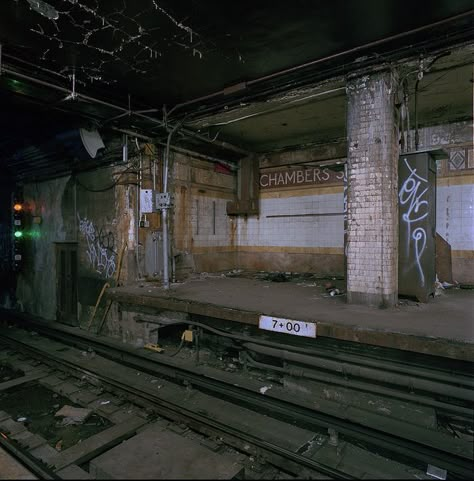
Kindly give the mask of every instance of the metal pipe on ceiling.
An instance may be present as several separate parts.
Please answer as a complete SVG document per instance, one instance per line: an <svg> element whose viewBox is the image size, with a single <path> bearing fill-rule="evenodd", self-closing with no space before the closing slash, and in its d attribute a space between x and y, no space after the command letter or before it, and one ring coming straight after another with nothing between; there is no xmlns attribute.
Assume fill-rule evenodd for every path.
<svg viewBox="0 0 474 481"><path fill-rule="evenodd" d="M246 156L250 154L247 150L241 148L227 142L214 139L215 140L210 139L195 132L187 128L184 127L179 130L186 135L193 137L206 143L216 145L223 148L240 154ZM169 133L172 129L165 126L164 122L145 115L137 112L132 112L132 114L136 116L159 124L166 129Z"/></svg>
<svg viewBox="0 0 474 481"><path fill-rule="evenodd" d="M177 152L189 155L205 160L215 163L220 163L228 167L232 170L236 170L238 165L234 162L222 159L204 154L170 144L170 149ZM166 142L159 141L155 140L151 137L137 133L137 132L128 129L124 129L116 127L111 127L111 131L112 130L134 137L136 137L145 141L156 144L166 147Z"/></svg>
<svg viewBox="0 0 474 481"><path fill-rule="evenodd" d="M469 11L420 27L409 30L405 32L387 37L356 47L324 57L307 62L263 76L247 81L246 86L254 85L286 74L295 72L318 64L326 61L331 60L372 47L410 35L435 27L473 15L474 9L469 10ZM182 107L192 105L201 101L220 96L224 96L229 92L229 88L225 88L214 93L199 97L195 99L177 104L170 110L169 114L174 111Z"/></svg>
<svg viewBox="0 0 474 481"><path fill-rule="evenodd" d="M84 94L75 92L75 98L83 100L117 110L125 114L132 115L141 118L150 122L156 124L170 132L171 128L167 127L163 121L128 109L94 97ZM216 145L226 150L229 150L240 154L244 156L250 153L246 150L224 141L213 140L199 134L187 128L182 128L181 130L185 135L193 137L203 142ZM1 71L22 79L50 88L54 89L65 94L70 95L71 93L70 89L39 79L30 76L16 71L16 70L2 66Z"/></svg>
<svg viewBox="0 0 474 481"><path fill-rule="evenodd" d="M217 126L223 126L244 120L258 116L276 112L289 108L289 105L304 101L309 99L318 97L332 93L342 90L346 90L346 86L340 87L321 92L316 93L302 98L293 100L273 108L263 111L257 112L250 114L234 119L228 121L222 122L206 125L206 127Z"/></svg>
<svg viewBox="0 0 474 481"><path fill-rule="evenodd" d="M195 152L191 150L175 146L176 145L170 145L170 149L180 153L186 154L197 158L202 159L216 163L220 163L228 167L232 170L238 169L236 163L207 155L201 153ZM158 141L157 144L164 146L166 146L165 142Z"/></svg>

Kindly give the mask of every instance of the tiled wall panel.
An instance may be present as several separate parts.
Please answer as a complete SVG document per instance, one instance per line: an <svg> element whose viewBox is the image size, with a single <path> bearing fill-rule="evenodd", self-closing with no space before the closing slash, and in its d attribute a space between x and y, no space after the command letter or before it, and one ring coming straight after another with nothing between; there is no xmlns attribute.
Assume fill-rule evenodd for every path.
<svg viewBox="0 0 474 481"><path fill-rule="evenodd" d="M464 185L437 186L437 231L451 246L452 250L474 250L474 184L468 184Z"/></svg>
<svg viewBox="0 0 474 481"><path fill-rule="evenodd" d="M260 199L260 216L238 220L238 246L279 246L302 247L343 247L344 241L343 202L343 192L335 194L329 194Z"/></svg>

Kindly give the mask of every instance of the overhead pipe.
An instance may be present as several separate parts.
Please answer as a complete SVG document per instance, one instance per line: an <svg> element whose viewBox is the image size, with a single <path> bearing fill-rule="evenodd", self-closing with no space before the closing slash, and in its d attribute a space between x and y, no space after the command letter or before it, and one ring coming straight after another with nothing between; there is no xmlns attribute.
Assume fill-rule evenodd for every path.
<svg viewBox="0 0 474 481"><path fill-rule="evenodd" d="M244 120L258 116L276 112L290 108L294 105L293 104L332 93L343 90L345 91L347 87L339 87L329 90L315 93L302 98L296 99L270 109L249 114L243 116L238 118L212 124L206 125L206 127L217 126L223 126Z"/></svg>
<svg viewBox="0 0 474 481"><path fill-rule="evenodd" d="M219 163L227 167L233 171L237 169L236 163L214 157L187 149L175 146L176 145L170 145L170 149L174 150L174 151L192 156L198 158L210 161L210 162ZM166 146L166 143L158 141L157 144L161 145Z"/></svg>
<svg viewBox="0 0 474 481"><path fill-rule="evenodd" d="M237 170L237 164L233 162L204 154L170 144L170 150L174 150L174 151L189 155L216 163L219 163L226 166L232 170ZM146 141L150 143L154 143L166 147L166 142L158 141L149 136L143 135L131 130L116 127L112 127L110 129L130 136L139 138Z"/></svg>
<svg viewBox="0 0 474 481"><path fill-rule="evenodd" d="M169 248L170 244L169 240L168 219L168 209L171 207L163 207L161 210L162 227L163 235L163 285L164 289L169 289ZM171 139L172 135L179 129L183 121L181 121L172 128L168 135L163 162L163 193L168 193L169 163L169 155Z"/></svg>
<svg viewBox="0 0 474 481"><path fill-rule="evenodd" d="M120 111L125 115L135 116L156 124L170 132L170 130L164 122L158 119L128 109L106 101L80 93L74 92L76 99L80 99ZM242 155L243 156L249 155L249 152L228 142L210 139L187 128L183 128L182 130L185 135L195 138L203 142L216 145L226 150L232 151ZM70 89L39 79L21 73L7 67L2 67L2 72L10 74L22 79L50 88L54 89L65 94L70 95L71 93Z"/></svg>
<svg viewBox="0 0 474 481"><path fill-rule="evenodd" d="M306 370L286 367L280 367L265 363L259 362L247 355L244 362L253 367L264 370L271 370L285 375L307 379L318 382L341 386L345 388L354 389L364 392L370 391L370 393L395 398L409 402L429 406L435 409L441 409L465 416L470 416L472 412L471 409L459 406L417 395L400 391L382 386L372 385L368 386L366 382L334 378L323 374L305 371Z"/></svg>
<svg viewBox="0 0 474 481"><path fill-rule="evenodd" d="M469 11L432 23L381 39L334 54L307 62L247 81L245 84L249 86L306 68L326 61L335 59L348 54L353 53L391 41L395 40L435 27L470 16L474 13L473 8ZM231 89L225 88L216 92L177 104L171 109L169 113L182 107L188 106L214 97L226 95Z"/></svg>
<svg viewBox="0 0 474 481"><path fill-rule="evenodd" d="M253 343L245 343L244 347L260 354L276 357L281 360L295 362L318 368L336 372L361 378L364 378L379 382L395 384L406 388L419 390L451 397L471 402L473 397L471 389L466 389L444 383L433 382L433 381L409 375L404 375L373 368L321 358L264 346Z"/></svg>

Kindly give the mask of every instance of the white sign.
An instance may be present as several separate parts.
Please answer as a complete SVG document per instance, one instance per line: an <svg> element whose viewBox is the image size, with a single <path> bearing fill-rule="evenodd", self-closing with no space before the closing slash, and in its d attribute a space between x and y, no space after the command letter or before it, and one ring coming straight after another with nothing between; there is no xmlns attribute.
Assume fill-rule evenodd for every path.
<svg viewBox="0 0 474 481"><path fill-rule="evenodd" d="M142 214L153 213L153 190L149 189L140 189L140 213Z"/></svg>
<svg viewBox="0 0 474 481"><path fill-rule="evenodd" d="M261 329L293 335L316 338L316 323L300 321L261 315L259 319L259 328Z"/></svg>

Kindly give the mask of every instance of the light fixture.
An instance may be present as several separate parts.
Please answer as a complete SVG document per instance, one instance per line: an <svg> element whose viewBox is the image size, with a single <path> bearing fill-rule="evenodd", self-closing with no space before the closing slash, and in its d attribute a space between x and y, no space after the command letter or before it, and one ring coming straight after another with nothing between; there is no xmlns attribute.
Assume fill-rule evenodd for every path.
<svg viewBox="0 0 474 481"><path fill-rule="evenodd" d="M57 10L51 5L47 3L42 0L27 0L33 10L51 20L55 20L59 18L59 14Z"/></svg>

